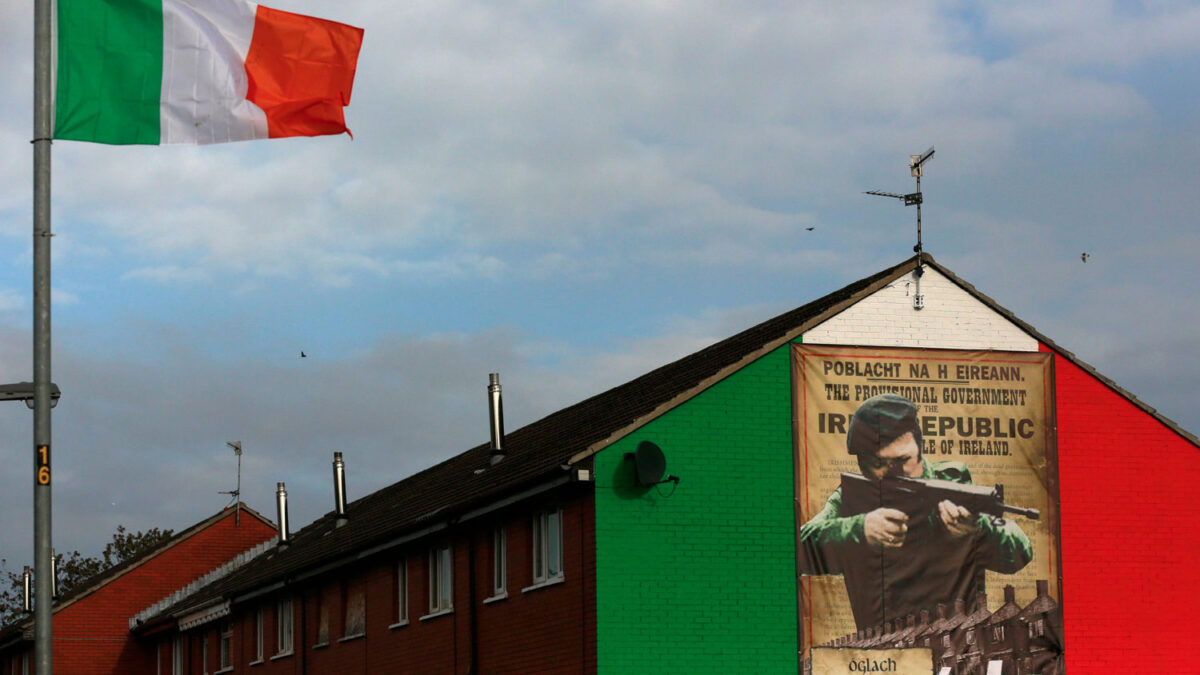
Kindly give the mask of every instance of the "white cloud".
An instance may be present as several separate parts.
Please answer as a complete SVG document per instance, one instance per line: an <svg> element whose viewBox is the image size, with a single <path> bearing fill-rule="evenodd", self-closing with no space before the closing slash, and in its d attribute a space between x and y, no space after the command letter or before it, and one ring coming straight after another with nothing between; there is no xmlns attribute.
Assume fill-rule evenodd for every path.
<svg viewBox="0 0 1200 675"><path fill-rule="evenodd" d="M194 283L206 281L210 278L206 271L195 268L186 268L174 265L152 267L133 269L121 276L125 280L143 280L158 283Z"/></svg>
<svg viewBox="0 0 1200 675"><path fill-rule="evenodd" d="M51 288L51 299L52 305L73 305L79 303L79 297L74 293L56 288Z"/></svg>
<svg viewBox="0 0 1200 675"><path fill-rule="evenodd" d="M338 7L338 18L368 27L349 118L357 139L335 138L198 148L116 148L69 144L56 145L56 217L69 225L99 226L132 253L179 260L179 266L214 276L231 273L310 280L318 286L346 287L410 270L439 269L430 279L494 275L505 268L546 270L547 255L603 268L616 253L596 247L616 226L654 228L642 259L669 260L676 252L675 237L686 236L696 249L715 249L734 228L753 252L770 253L801 223L815 222L814 208L865 188L853 168L908 153L933 140L955 146L967 174L981 172L982 158L1012 158L1022 134L1061 127L1102 129L1149 117L1151 110L1134 86L1106 72L1064 67L1054 40L1104 45L1106 36L1129 35L1141 58L1179 53L1196 8L1169 8L1132 19L1086 2L1046 11L1033 4L987 8L979 30L1013 46L1001 60L984 59L963 36L972 29L931 2L903 2L881 7L784 3L602 3L585 6L457 1L410 3L389 12L354 3ZM322 2L294 2L292 9L326 15L332 9ZM538 252L526 260L513 246L537 246ZM127 269L136 278L161 265Z"/></svg>
<svg viewBox="0 0 1200 675"><path fill-rule="evenodd" d="M991 6L988 19L995 29L1019 44L1025 57L1070 68L1103 66L1130 67L1156 59L1188 57L1200 51L1195 37L1200 31L1200 7L1188 2L1115 3L1111 1L1074 0L1049 4L1029 1L997 3Z"/></svg>
<svg viewBox="0 0 1200 675"><path fill-rule="evenodd" d="M24 310L26 306L26 300L24 295L16 291L9 289L0 289L0 312L13 312L19 310Z"/></svg>

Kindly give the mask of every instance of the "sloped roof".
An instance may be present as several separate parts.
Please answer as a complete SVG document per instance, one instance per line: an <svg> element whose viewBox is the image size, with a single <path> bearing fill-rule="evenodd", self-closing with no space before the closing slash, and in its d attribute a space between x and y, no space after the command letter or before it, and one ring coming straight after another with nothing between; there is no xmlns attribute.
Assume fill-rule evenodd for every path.
<svg viewBox="0 0 1200 675"><path fill-rule="evenodd" d="M52 612L55 613L89 596L113 581L135 569L227 516L233 515L233 511L225 509L163 540L159 545L134 558L125 560L87 579L77 583L69 590L54 600ZM33 624L33 616L28 616L0 629L0 644L4 643ZM271 521L243 503L239 508L250 517L257 518L269 526L275 527Z"/></svg>
<svg viewBox="0 0 1200 675"><path fill-rule="evenodd" d="M913 262L905 262L877 273L797 309L792 310L635 379L552 414L505 435L506 460L491 466L488 443L478 446L347 505L347 523L337 528L332 512L292 535L292 544L260 557L244 568L163 612L158 619L180 616L218 600L268 586L301 573L351 560L360 553L412 532L418 532L482 505L512 495L556 477L565 478L571 464L587 465L591 454L736 369L754 358L764 349L784 342L817 320L852 303L865 293L908 271Z"/></svg>
<svg viewBox="0 0 1200 675"><path fill-rule="evenodd" d="M505 435L506 459L494 466L490 464L488 443L480 445L347 505L348 523L336 528L332 512L292 535L292 544L264 555L229 576L196 593L148 621L147 626L194 611L221 600L255 593L292 579L356 560L406 537L426 532L481 506L507 498L556 478L565 481L570 465L588 466L592 455L770 351L787 342L914 269L915 257L848 285L817 300L763 322L733 336ZM925 255L924 262L1067 358L1076 363L1195 444L1199 441L1105 378Z"/></svg>

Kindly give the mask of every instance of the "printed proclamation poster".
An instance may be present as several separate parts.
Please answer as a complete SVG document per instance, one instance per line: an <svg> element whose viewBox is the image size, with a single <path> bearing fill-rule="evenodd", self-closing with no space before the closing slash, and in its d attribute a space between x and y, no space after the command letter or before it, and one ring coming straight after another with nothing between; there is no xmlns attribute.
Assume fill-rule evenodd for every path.
<svg viewBox="0 0 1200 675"><path fill-rule="evenodd" d="M864 634L900 636L922 616L963 613L994 612L1005 603L1005 586L1012 586L1016 607L1030 606L1040 593L1059 599L1058 514L1054 442L1053 359L1049 353L993 352L801 345L793 345L796 474L797 548L803 657L808 658L812 647L837 645Z"/></svg>

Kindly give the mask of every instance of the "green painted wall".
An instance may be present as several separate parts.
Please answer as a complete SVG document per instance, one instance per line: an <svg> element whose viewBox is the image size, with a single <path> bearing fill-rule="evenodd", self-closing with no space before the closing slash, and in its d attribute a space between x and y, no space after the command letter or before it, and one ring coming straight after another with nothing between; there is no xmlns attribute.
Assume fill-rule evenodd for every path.
<svg viewBox="0 0 1200 675"><path fill-rule="evenodd" d="M785 344L598 454L595 459L596 554L598 673L796 673L797 645L790 354ZM669 473L680 476L682 482L645 489L632 488L632 463L623 457L645 439L663 448Z"/></svg>

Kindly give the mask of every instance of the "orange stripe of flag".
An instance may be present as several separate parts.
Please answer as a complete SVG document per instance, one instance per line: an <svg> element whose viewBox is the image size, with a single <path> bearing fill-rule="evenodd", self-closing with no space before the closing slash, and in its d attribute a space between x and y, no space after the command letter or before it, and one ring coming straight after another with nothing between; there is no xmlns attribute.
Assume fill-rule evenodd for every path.
<svg viewBox="0 0 1200 675"><path fill-rule="evenodd" d="M357 61L363 35L362 29L335 22L273 9L259 5L245 66L249 81L247 99L262 108L267 116L269 137L308 136L348 133L342 109L349 103Z"/></svg>

